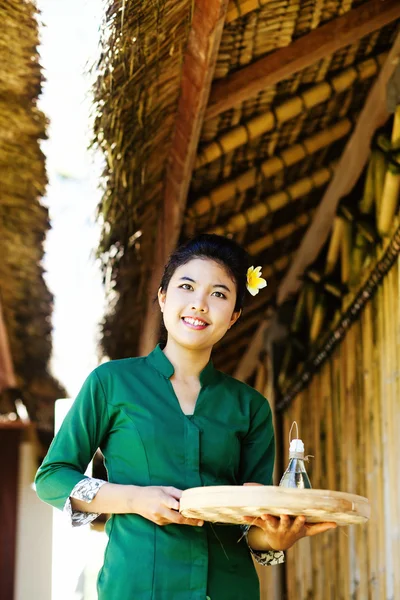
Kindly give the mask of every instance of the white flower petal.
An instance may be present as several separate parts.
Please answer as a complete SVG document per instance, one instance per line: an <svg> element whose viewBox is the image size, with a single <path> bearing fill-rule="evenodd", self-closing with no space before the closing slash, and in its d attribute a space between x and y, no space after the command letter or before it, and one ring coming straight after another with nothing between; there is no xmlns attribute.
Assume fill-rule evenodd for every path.
<svg viewBox="0 0 400 600"><path fill-rule="evenodd" d="M257 295L259 291L258 289L253 287L247 286L247 288L251 295L253 296Z"/></svg>
<svg viewBox="0 0 400 600"><path fill-rule="evenodd" d="M258 288L258 289L262 289L266 287L267 286L267 282L266 280L262 278L258 278L256 284Z"/></svg>

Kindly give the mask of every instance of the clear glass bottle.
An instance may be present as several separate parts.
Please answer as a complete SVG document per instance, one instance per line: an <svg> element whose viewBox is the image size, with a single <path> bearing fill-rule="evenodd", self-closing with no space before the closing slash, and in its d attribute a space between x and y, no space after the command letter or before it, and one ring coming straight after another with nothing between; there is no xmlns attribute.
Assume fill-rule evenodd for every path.
<svg viewBox="0 0 400 600"><path fill-rule="evenodd" d="M289 464L280 481L279 486L289 488L309 489L312 487L304 464L304 442L300 439L294 439L290 442L289 457Z"/></svg>

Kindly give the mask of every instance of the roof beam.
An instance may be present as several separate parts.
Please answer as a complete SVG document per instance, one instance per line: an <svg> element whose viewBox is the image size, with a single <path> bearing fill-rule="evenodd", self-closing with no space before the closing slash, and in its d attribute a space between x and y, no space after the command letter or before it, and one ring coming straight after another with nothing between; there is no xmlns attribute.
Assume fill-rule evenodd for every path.
<svg viewBox="0 0 400 600"><path fill-rule="evenodd" d="M400 17L400 0L370 0L360 6L318 28L293 42L288 46L271 53L214 84L212 88L205 118L210 119L240 103L256 95L267 87L271 86L346 46L394 21Z"/></svg>
<svg viewBox="0 0 400 600"><path fill-rule="evenodd" d="M400 59L400 33L399 33L378 77L367 98L353 133L348 142L336 169L335 174L325 193L315 214L314 218L301 243L290 268L278 288L277 305L281 305L290 295L296 293L301 285L301 277L306 269L316 258L321 248L327 239L335 216L340 199L350 193L359 177L368 159L371 141L375 131L390 117L386 107L386 88L388 81ZM264 345L267 323L264 319L260 324L249 345L247 351L236 370L235 377L246 379L251 375L255 367L258 355Z"/></svg>
<svg viewBox="0 0 400 600"><path fill-rule="evenodd" d="M142 330L139 350L142 355L148 353L157 342L160 316L160 311L154 308L153 299L156 295L164 264L176 246L181 229L184 211L204 115L208 100L228 5L228 0L195 0L192 24L189 36L182 72L180 96L166 174L164 197L161 213L158 220L152 273L148 291L148 301L146 314Z"/></svg>
<svg viewBox="0 0 400 600"><path fill-rule="evenodd" d="M12 359L7 332L3 317L3 312L0 302L0 393L7 388L13 388L17 387L16 377L14 371L13 363Z"/></svg>

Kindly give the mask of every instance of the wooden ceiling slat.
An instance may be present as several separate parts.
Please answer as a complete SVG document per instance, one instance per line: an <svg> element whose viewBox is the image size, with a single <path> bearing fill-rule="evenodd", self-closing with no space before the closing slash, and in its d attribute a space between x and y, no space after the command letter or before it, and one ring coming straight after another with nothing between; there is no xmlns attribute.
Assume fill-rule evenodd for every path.
<svg viewBox="0 0 400 600"><path fill-rule="evenodd" d="M337 141L345 137L351 131L352 123L350 119L345 118L304 139L300 142L285 148L256 166L251 168L234 178L224 182L217 186L206 195L199 197L187 210L186 222L190 224L190 222L229 201L237 195L255 186L260 179L260 174L267 180L287 168L300 162L309 156L313 155Z"/></svg>
<svg viewBox="0 0 400 600"><path fill-rule="evenodd" d="M267 87L271 86L348 45L400 18L400 0L370 0L364 4L333 20L293 42L288 46L269 54L223 79L216 82L212 88L205 118L210 119L252 97L256 95Z"/></svg>
<svg viewBox="0 0 400 600"><path fill-rule="evenodd" d="M264 251L271 248L276 244L286 241L290 236L306 226L310 223L314 213L314 209L310 209L306 212L301 214L290 222L251 242L246 248L247 252L252 256L255 256Z"/></svg>
<svg viewBox="0 0 400 600"><path fill-rule="evenodd" d="M249 13L262 7L274 1L275 0L230 0L228 7L226 18L226 23L230 23L237 19L242 17Z"/></svg>
<svg viewBox="0 0 400 600"><path fill-rule="evenodd" d="M163 208L158 220L152 273L148 291L148 300L146 314L142 330L139 349L141 355L146 354L156 345L160 314L158 310L154 310L153 299L156 294L162 274L163 266L176 245L179 237L189 187L205 110L209 95L227 10L228 0L195 0L193 19L182 70L181 91L176 118L169 163L167 167Z"/></svg>
<svg viewBox="0 0 400 600"><path fill-rule="evenodd" d="M286 189L268 196L259 202L230 218L222 225L213 228L208 232L220 235L225 235L239 232L246 229L250 224L254 224L261 221L268 215L276 212L289 204L301 199L315 189L322 187L330 181L334 172L335 162L325 167L318 169L307 176L293 183Z"/></svg>

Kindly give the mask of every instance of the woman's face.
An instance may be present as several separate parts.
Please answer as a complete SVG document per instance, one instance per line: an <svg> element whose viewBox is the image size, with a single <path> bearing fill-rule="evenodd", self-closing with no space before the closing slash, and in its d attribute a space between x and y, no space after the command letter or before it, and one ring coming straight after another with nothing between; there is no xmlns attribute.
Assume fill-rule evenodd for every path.
<svg viewBox="0 0 400 600"><path fill-rule="evenodd" d="M159 290L158 297L168 335L184 347L192 349L203 349L210 348L223 337L226 332L240 316L240 311L234 312L236 300L236 284L222 266L213 260L196 258L176 269L170 281L166 292Z"/></svg>

